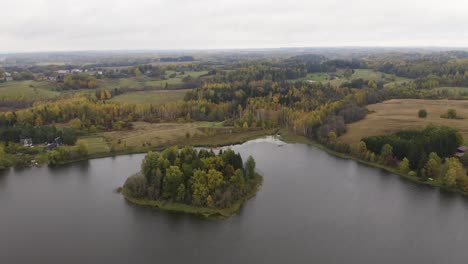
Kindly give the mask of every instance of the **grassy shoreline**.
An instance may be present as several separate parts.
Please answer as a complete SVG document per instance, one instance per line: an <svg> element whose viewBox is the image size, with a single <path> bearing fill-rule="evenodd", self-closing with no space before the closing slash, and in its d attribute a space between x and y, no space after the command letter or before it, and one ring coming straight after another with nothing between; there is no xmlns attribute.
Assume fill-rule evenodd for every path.
<svg viewBox="0 0 468 264"><path fill-rule="evenodd" d="M204 218L217 219L225 219L239 212L241 208L245 203L256 195L260 188L263 182L263 176L257 173L255 181L256 181L255 186L252 191L248 193L242 198L231 206L226 208L218 209L220 208L198 207L185 204L173 202L156 200L152 200L141 198L135 198L130 196L126 191L124 187L120 187L118 190L124 197L128 201L134 204L155 208L160 210L173 212L180 213L184 213L196 215Z"/></svg>

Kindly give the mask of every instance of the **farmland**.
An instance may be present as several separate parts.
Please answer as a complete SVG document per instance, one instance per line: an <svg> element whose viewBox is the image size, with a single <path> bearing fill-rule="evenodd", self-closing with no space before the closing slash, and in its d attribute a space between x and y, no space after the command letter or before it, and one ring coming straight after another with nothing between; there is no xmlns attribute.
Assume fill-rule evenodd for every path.
<svg viewBox="0 0 468 264"><path fill-rule="evenodd" d="M142 152L176 144L184 144L214 146L238 143L254 138L265 135L272 134L274 130L265 130L237 131L232 128L222 126L221 122L203 122L181 123L160 123L154 124L143 122L134 122L132 130L102 132L80 138L79 141L85 142L88 146L89 155L101 155L112 151L117 153L128 152Z"/></svg>
<svg viewBox="0 0 468 264"><path fill-rule="evenodd" d="M49 99L53 98L59 95L59 93L51 90L50 87L54 85L50 82L42 81L14 81L10 82L0 83L0 101L29 101Z"/></svg>
<svg viewBox="0 0 468 264"><path fill-rule="evenodd" d="M367 108L373 113L368 114L365 119L348 125L347 132L339 138L343 142L350 143L358 141L362 138L368 136L389 134L403 129L414 128L412 129L422 128L430 124L441 125L458 128L466 141L468 138L468 123L466 119L449 119L439 117L450 108L457 110L457 115L468 119L468 100L434 100L412 99L393 99L381 103L369 105ZM428 113L427 118L418 118L418 112L420 109L425 109Z"/></svg>

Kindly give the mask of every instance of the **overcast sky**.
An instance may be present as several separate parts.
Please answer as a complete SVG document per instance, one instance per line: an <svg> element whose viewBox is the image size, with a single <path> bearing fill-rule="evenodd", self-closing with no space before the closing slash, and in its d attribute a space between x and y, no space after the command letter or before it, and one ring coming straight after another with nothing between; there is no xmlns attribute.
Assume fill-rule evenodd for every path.
<svg viewBox="0 0 468 264"><path fill-rule="evenodd" d="M431 46L468 47L468 1L464 0L301 0L110 0L0 0L0 52L36 51L144 49L198 49L251 48L306 47L341 46Z"/></svg>

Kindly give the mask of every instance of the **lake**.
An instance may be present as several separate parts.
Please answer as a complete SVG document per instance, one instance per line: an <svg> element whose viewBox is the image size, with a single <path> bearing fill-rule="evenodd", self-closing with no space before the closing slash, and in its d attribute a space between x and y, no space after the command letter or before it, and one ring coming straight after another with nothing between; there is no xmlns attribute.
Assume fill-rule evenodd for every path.
<svg viewBox="0 0 468 264"><path fill-rule="evenodd" d="M188 215L169 213L128 203L114 190L123 184L126 178L139 170L143 154L97 159L54 168L46 167L6 171L0 175L0 263L245 263L465 263L468 256L468 235L465 221L468 217L468 199L459 195L442 192L437 189L412 183L392 174L332 156L314 147L301 144L286 144L271 137L250 141L232 148L242 154L244 161L250 154L256 159L258 171L264 175L264 183L256 197L247 202L239 214L225 220L207 220Z"/></svg>

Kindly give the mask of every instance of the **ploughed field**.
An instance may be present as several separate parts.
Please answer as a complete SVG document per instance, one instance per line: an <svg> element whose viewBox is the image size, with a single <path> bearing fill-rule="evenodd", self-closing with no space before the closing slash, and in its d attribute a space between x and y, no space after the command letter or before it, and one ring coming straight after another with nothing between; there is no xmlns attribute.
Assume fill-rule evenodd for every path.
<svg viewBox="0 0 468 264"><path fill-rule="evenodd" d="M394 99L367 106L368 110L371 111L364 119L352 124L348 124L346 133L339 138L343 142L350 143L358 141L363 137L388 134L404 129L419 129L424 127L431 123L437 125L443 125L459 129L465 140L468 139L468 100L436 100L414 99ZM439 117L449 109L455 109L459 117L464 119L448 119ZM426 118L418 118L418 111L421 109L425 109L428 114Z"/></svg>

